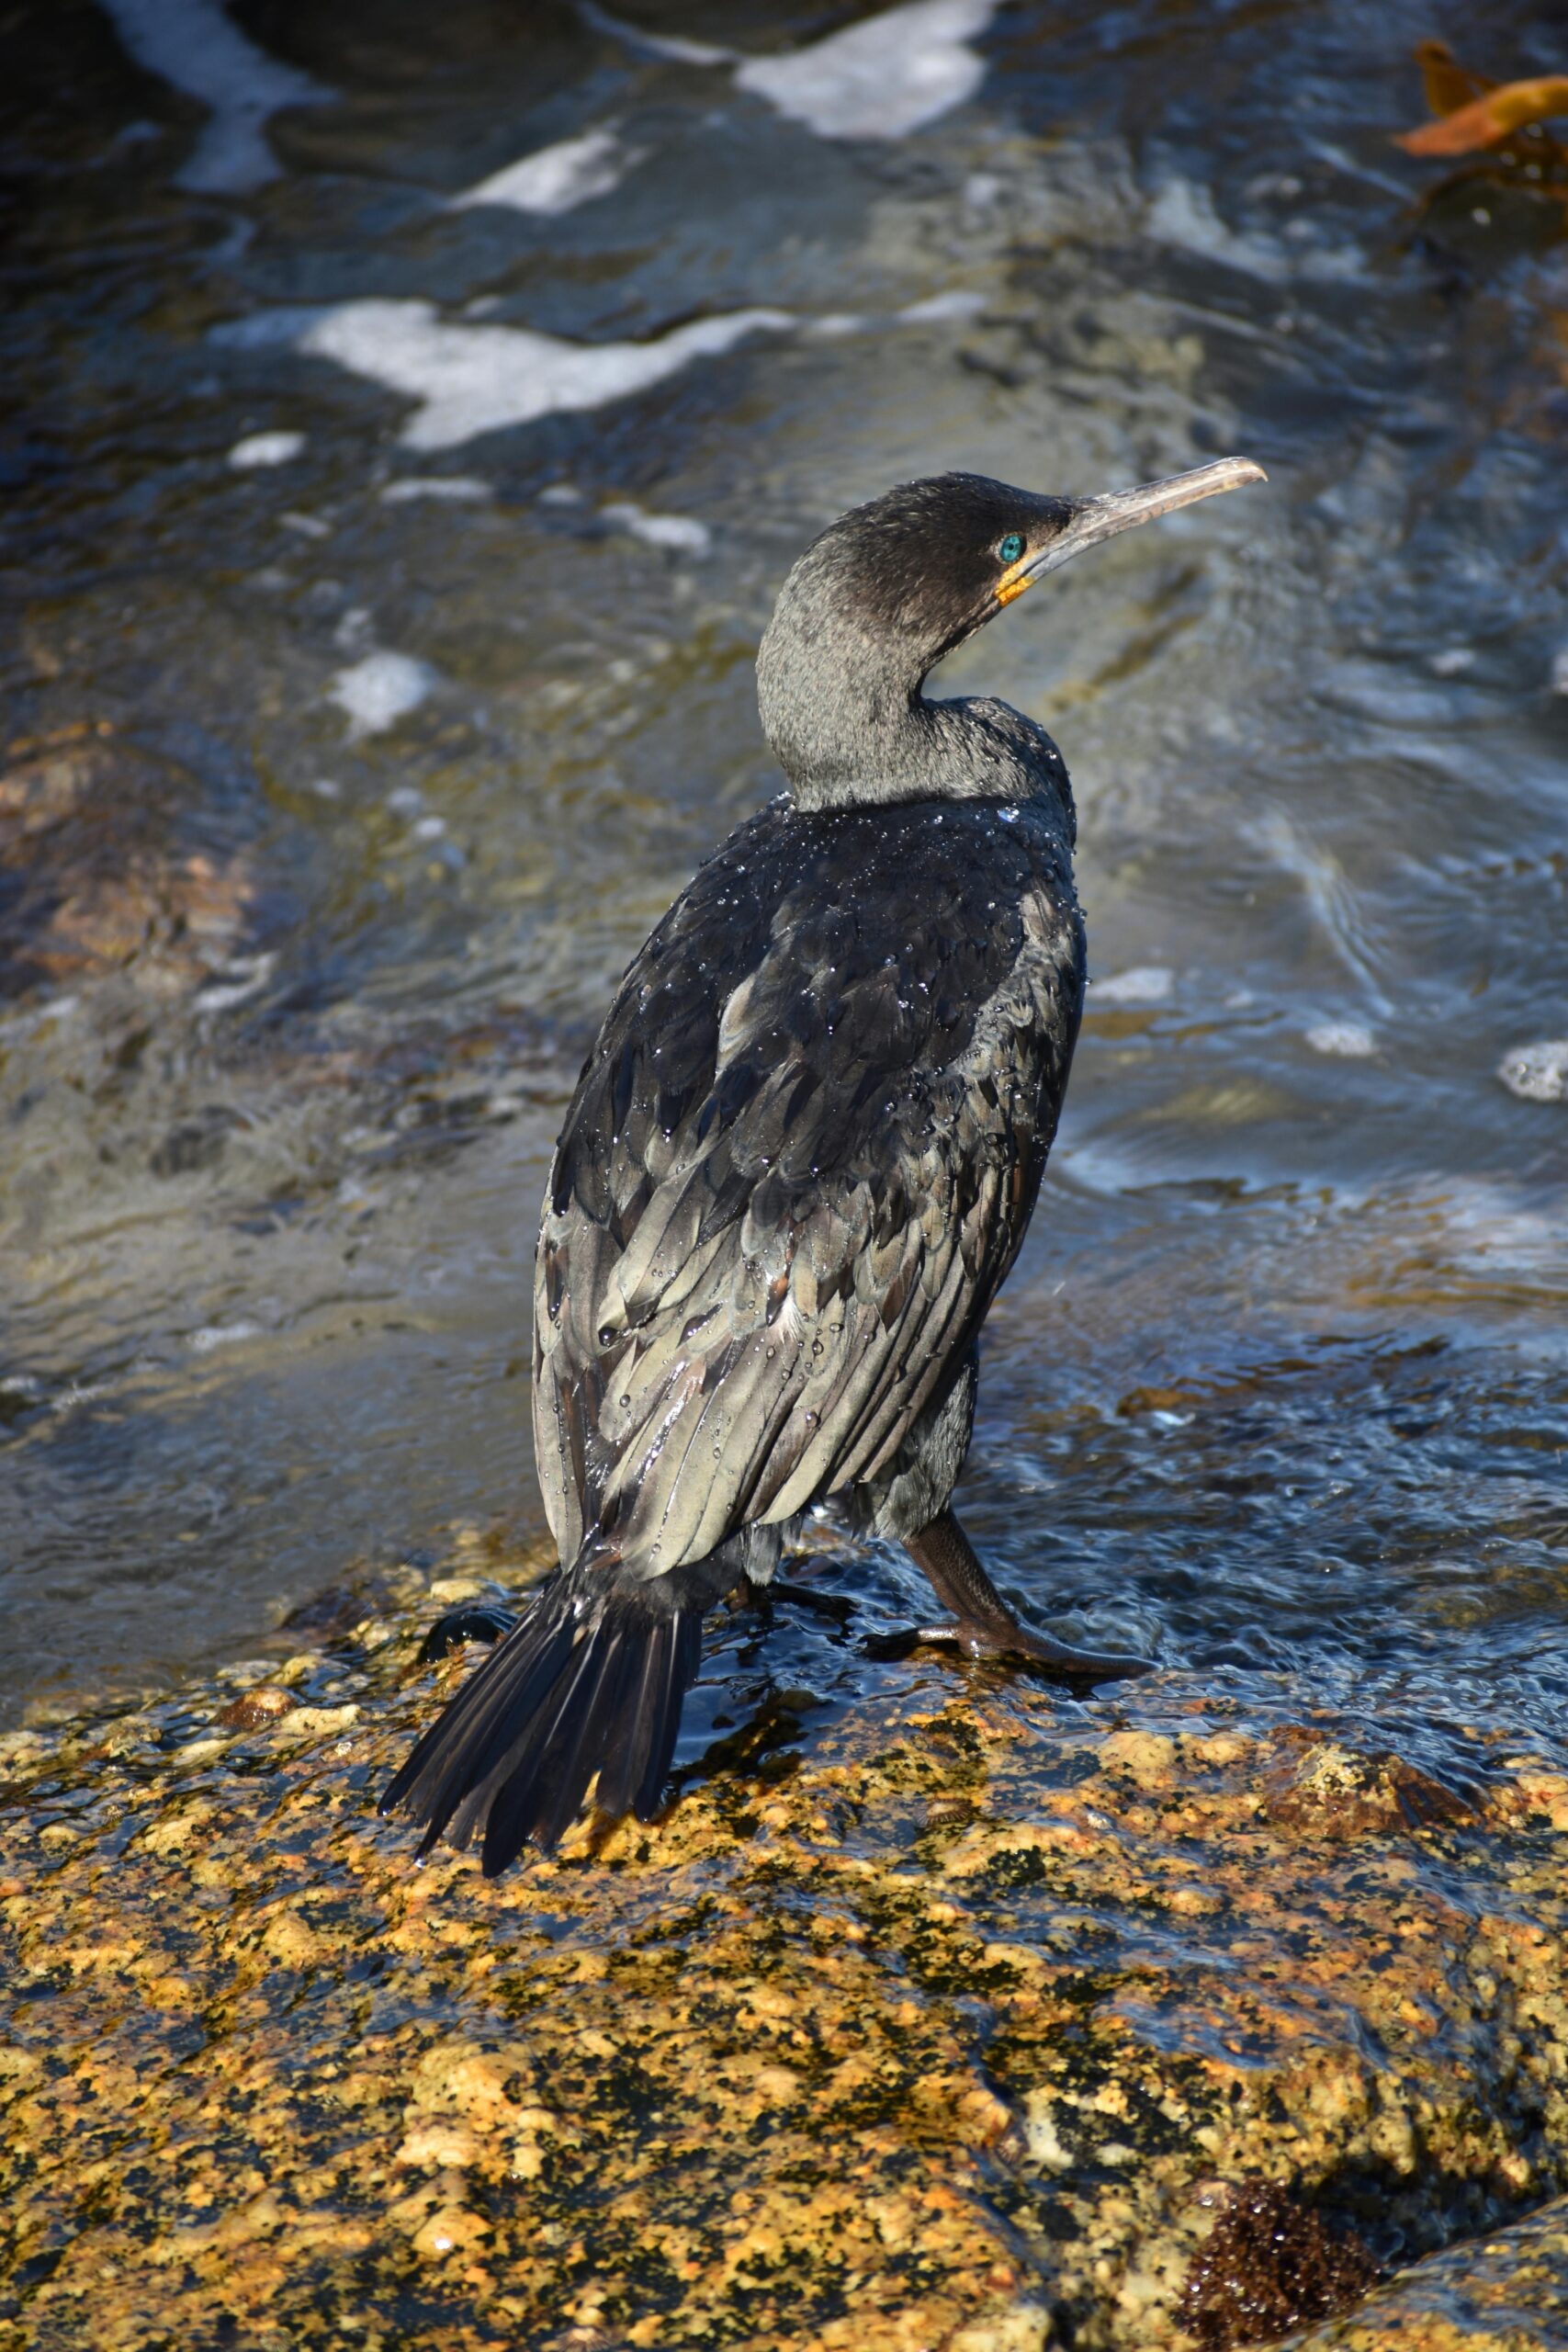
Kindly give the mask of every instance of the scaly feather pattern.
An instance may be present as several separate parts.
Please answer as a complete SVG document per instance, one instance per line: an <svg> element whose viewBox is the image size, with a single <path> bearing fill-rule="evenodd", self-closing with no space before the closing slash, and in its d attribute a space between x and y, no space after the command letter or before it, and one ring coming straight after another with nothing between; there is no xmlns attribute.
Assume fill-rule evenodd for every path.
<svg viewBox="0 0 1568 2352"><path fill-rule="evenodd" d="M623 1575L654 1578L706 1557L748 1521L778 1521L883 1466L964 1358L1023 1236L1055 1126L1081 1009L1084 946L1068 865L1070 820L1055 794L1020 804L940 801L806 813L781 800L753 817L701 870L628 970L569 1110L552 1172L536 1258L535 1429L541 1485L564 1559L591 1533L615 1545Z"/></svg>

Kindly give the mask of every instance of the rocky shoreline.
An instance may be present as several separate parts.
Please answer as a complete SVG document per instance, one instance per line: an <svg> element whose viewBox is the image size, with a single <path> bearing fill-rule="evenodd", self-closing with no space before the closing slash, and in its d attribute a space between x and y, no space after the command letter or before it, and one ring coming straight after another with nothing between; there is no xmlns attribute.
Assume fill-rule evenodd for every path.
<svg viewBox="0 0 1568 2352"><path fill-rule="evenodd" d="M654 1826L580 1824L558 1854L487 1885L469 1856L414 1864L407 1828L376 1816L375 1792L464 1660L417 1668L417 1637L435 1606L481 1589L462 1561L433 1587L404 1570L293 1656L250 1661L143 1708L44 1723L0 1741L6 2034L0 2043L0 2171L8 2242L0 2271L0 2338L32 2346L433 2347L694 2345L867 2352L1107 2352L1303 2339L1355 2352L1502 2352L1567 2339L1568 2193L1568 1781L1551 1759L1474 1732L1474 1773L1453 1785L1406 1761L1374 1717L1240 1711L1172 1672L1085 1708L1021 1679L919 1667L894 1702L867 1698L803 1742L698 1778Z"/></svg>

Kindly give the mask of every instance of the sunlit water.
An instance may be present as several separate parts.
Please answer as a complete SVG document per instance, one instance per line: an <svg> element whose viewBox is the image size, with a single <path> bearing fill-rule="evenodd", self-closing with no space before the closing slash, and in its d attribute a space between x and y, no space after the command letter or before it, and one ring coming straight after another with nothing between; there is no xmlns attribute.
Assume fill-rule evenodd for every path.
<svg viewBox="0 0 1568 2352"><path fill-rule="evenodd" d="M1444 27L1423 6L947 6L860 51L810 45L844 19L784 7L745 11L747 62L666 51L565 6L505 15L479 6L241 8L215 50L211 3L30 11L6 31L5 166L23 198L6 261L6 758L0 769L0 1720L76 1688L141 1687L243 1647L355 1565L435 1551L455 1520L540 1533L526 1431L529 1264L547 1151L614 977L706 848L777 785L756 725L750 656L783 571L822 521L901 476L963 464L1046 490L1099 490L1241 450L1272 481L1101 550L991 628L948 670L1044 718L1074 771L1096 991L1034 1232L990 1328L964 1513L1010 1591L1069 1637L1128 1645L1275 1710L1358 1698L1441 1758L1486 1725L1562 1734L1568 1550L1568 264L1525 198L1410 209L1425 175L1387 142L1423 111L1410 46ZM686 1752L773 1702L786 1722L878 1676L858 1638L919 1605L912 1569L823 1531L828 1584L862 1600L857 1624L717 1625ZM1523 8L1489 11L1482 71L1562 70L1549 37ZM643 31L722 49L735 12L649 4Z"/></svg>

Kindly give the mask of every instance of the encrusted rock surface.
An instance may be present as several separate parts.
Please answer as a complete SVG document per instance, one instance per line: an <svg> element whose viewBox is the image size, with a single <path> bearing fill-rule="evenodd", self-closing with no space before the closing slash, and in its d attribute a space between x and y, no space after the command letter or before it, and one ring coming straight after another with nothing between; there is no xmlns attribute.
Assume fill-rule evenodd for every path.
<svg viewBox="0 0 1568 2352"><path fill-rule="evenodd" d="M1082 1708L1023 1681L923 1665L788 1750L699 1780L656 1826L579 1826L558 1854L488 1885L468 1856L414 1865L407 1827L377 1818L373 1799L408 1738L470 1660L415 1670L413 1641L435 1605L412 1577L333 1647L258 1661L142 1711L46 1724L0 1743L0 2339L28 2346L388 2347L714 2346L864 2352L1083 2352L1247 2342L1250 2309L1353 2352L1476 2352L1568 2341L1568 1778L1476 1734L1474 1775L1451 1788L1416 1769L1367 1720L1243 1716L1176 1675ZM1309 2303L1416 2264L1336 2320ZM1255 2276L1276 2235L1290 2256L1275 2278Z"/></svg>
<svg viewBox="0 0 1568 2352"><path fill-rule="evenodd" d="M1541 2208L1513 2227L1464 2242L1425 2261L1372 2296L1358 2310L1298 2339L1294 2352L1529 2352L1568 2345L1568 2199Z"/></svg>

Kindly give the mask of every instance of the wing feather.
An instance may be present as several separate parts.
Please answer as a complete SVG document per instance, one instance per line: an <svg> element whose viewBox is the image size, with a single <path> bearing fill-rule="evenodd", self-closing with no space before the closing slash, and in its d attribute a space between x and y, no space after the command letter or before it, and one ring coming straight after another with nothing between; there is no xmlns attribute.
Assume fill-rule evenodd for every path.
<svg viewBox="0 0 1568 2352"><path fill-rule="evenodd" d="M1082 1000L1082 942L1060 821L1050 809L1004 826L983 803L805 816L775 803L710 861L631 967L568 1114L542 1220L536 1283L536 1435L546 1504L564 1553L596 1524L625 1565L650 1577L705 1556L749 1521L776 1521L883 1465L964 1358L1026 1228L1066 1079Z"/></svg>

